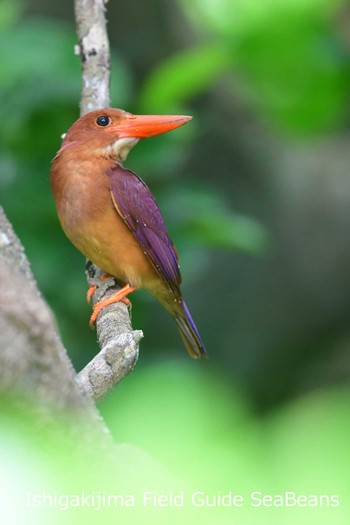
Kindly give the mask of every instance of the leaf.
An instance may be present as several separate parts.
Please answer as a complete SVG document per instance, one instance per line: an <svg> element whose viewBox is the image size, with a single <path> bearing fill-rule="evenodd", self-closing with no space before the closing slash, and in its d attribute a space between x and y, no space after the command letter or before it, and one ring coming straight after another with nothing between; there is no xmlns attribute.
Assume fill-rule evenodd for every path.
<svg viewBox="0 0 350 525"><path fill-rule="evenodd" d="M216 45L211 45L185 50L170 58L155 69L146 80L141 92L138 104L143 111L156 112L163 112L182 105L192 98L208 88L217 78L223 71L232 66L232 57L230 52L224 46Z"/></svg>
<svg viewBox="0 0 350 525"><path fill-rule="evenodd" d="M290 16L309 20L315 17L320 20L328 16L344 3L345 0L267 0L263 2L259 0L209 0L193 0L189 2L185 0L178 0L184 11L196 26L201 29L205 28L221 36L228 37L237 41L248 34L255 34L269 26L289 27Z"/></svg>
<svg viewBox="0 0 350 525"><path fill-rule="evenodd" d="M231 68L232 78L232 89L255 109L264 119L288 130L305 133L315 133L334 128L342 119L347 98L348 86L348 62L346 52L334 31L334 20L336 9L345 4L344 0L254 0L195 0L191 2L182 1L181 5L194 25L220 42L236 59Z"/></svg>

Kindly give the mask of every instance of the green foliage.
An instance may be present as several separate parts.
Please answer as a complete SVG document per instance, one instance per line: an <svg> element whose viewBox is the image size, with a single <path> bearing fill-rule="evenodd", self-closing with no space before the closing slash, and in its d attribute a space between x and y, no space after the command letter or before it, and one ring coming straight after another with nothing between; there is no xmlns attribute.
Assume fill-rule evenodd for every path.
<svg viewBox="0 0 350 525"><path fill-rule="evenodd" d="M176 233L181 243L200 244L210 247L233 249L257 254L263 252L269 245L269 236L267 231L259 222L247 217L236 214L231 211L223 196L202 187L196 188L177 186L177 190L173 190L161 200L167 212L173 219L172 223L176 224Z"/></svg>
<svg viewBox="0 0 350 525"><path fill-rule="evenodd" d="M328 523L332 515L337 523L346 523L350 503L346 495L348 483L349 455L347 451L347 438L350 426L348 415L349 389L330 391L304 398L262 421L255 418L238 392L233 392L222 376L216 377L211 368L204 371L192 365L182 366L165 362L133 376L103 403L102 410L115 436L119 441L129 443L147 452L167 466L177 479L187 480L188 490L201 490L210 494L232 492L244 495L247 501L252 491L261 491L268 494L280 494L286 491L294 491L300 494L337 494L340 498L340 508L322 508L314 509L278 507L253 509L246 505L243 509L227 508L212 508L212 516L206 508L201 516L214 520L225 517L235 523L253 524L277 522L282 525L297 522L303 524L320 523ZM118 404L113 400L114 394L118 399ZM315 516L310 519L311 510Z"/></svg>
<svg viewBox="0 0 350 525"><path fill-rule="evenodd" d="M347 524L349 512L348 487L349 458L348 449L349 422L348 413L350 394L348 389L330 391L304 398L263 420L254 417L242 396L236 391L232 391L224 379L191 363L184 366L176 362L157 363L151 368L140 368L102 403L102 412L118 444L112 451L96 450L92 456L77 440L71 441L64 434L65 422L57 418L57 428L42 426L30 412L20 410L8 400L0 406L0 486L2 518L6 523L33 523L37 525L49 523L82 524L116 521L120 524L178 524L188 525L198 520L205 525L214 523L251 525L277 523L281 525L310 525ZM298 495L336 495L341 503L335 507L275 506L254 508L250 504L251 493L256 491L272 496L294 491ZM107 507L99 509L69 506L66 498L82 494L106 495L130 494L135 497L135 507ZM245 501L242 508L230 506L194 507L191 503L191 495L200 490L211 497L229 493L242 495ZM155 491L159 494L184 493L184 507L143 506L143 491ZM44 492L49 497L56 496L57 506L33 507L33 495L41 497Z"/></svg>
<svg viewBox="0 0 350 525"><path fill-rule="evenodd" d="M224 46L211 45L188 49L170 58L159 66L148 76L141 92L139 103L141 107L148 111L157 112L162 113L182 106L212 85L217 78L231 63L230 50Z"/></svg>
<svg viewBox="0 0 350 525"><path fill-rule="evenodd" d="M232 74L233 88L239 95L256 108L264 118L287 130L306 133L324 131L333 127L340 121L347 96L348 61L341 46L332 29L332 18L345 1L321 0L270 0L266 2L239 0L194 0L193 2L181 1L181 5L195 26L203 33L207 32L211 35L213 43L205 48L210 50L208 63L198 52L198 62L188 69L186 61L186 53L176 56L153 72L147 82L144 95L146 102L156 100L155 84L165 86L167 79L173 79L177 88L168 92L164 86L161 92L159 104L178 100L178 91L195 96L201 88L203 92L222 69Z"/></svg>

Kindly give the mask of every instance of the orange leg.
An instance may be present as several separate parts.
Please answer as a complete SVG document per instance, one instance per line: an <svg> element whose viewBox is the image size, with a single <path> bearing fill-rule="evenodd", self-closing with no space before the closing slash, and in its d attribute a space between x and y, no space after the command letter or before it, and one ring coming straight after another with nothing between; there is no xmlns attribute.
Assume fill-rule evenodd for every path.
<svg viewBox="0 0 350 525"><path fill-rule="evenodd" d="M132 302L126 297L125 297L120 301L123 302L131 311L132 307Z"/></svg>
<svg viewBox="0 0 350 525"><path fill-rule="evenodd" d="M92 296L98 287L97 285L91 285L87 292L86 299L88 303L89 304L90 304ZM106 279L110 277L110 275L106 273L101 276L101 281L105 281Z"/></svg>
<svg viewBox="0 0 350 525"><path fill-rule="evenodd" d="M95 322L100 312L106 306L123 301L126 305L131 302L125 297L129 294L133 292L136 288L132 287L128 284L121 289L111 295L105 299L99 302L94 306L92 315L91 316L89 324L90 328L93 328Z"/></svg>
<svg viewBox="0 0 350 525"><path fill-rule="evenodd" d="M91 299L94 293L98 287L97 285L92 285L88 290L86 295L86 299L88 303L89 305L91 301Z"/></svg>

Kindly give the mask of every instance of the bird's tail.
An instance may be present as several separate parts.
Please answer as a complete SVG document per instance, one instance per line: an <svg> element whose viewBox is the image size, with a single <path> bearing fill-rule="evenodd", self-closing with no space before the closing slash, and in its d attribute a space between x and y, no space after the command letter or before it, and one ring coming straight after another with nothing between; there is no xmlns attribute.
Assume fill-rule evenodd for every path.
<svg viewBox="0 0 350 525"><path fill-rule="evenodd" d="M177 323L180 335L183 341L187 351L192 358L204 358L208 357L207 352L194 322L186 305L184 301L182 301L182 306L181 311L178 311L174 314L173 314Z"/></svg>

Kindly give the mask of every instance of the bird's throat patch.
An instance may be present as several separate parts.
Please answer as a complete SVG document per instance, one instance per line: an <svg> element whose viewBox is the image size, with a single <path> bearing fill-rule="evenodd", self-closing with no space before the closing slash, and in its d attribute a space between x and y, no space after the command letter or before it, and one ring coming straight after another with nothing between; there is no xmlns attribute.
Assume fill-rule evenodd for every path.
<svg viewBox="0 0 350 525"><path fill-rule="evenodd" d="M106 152L108 156L114 158L112 159L124 161L132 148L139 142L139 138L122 138L118 139L106 148Z"/></svg>

